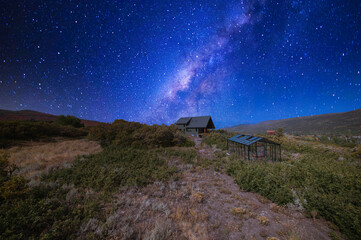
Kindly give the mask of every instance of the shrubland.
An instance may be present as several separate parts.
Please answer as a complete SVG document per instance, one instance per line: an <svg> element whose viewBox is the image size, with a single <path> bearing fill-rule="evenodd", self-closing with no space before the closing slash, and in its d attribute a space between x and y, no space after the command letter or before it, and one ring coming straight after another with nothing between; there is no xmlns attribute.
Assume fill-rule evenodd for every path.
<svg viewBox="0 0 361 240"><path fill-rule="evenodd" d="M100 124L92 128L89 133L89 139L99 141L103 147L113 145L124 147L146 148L159 147L184 146L194 146L194 143L186 138L184 134L177 130L175 125L168 126L164 125L153 125L151 126L135 122L129 122L122 120L117 120L110 124Z"/></svg>
<svg viewBox="0 0 361 240"><path fill-rule="evenodd" d="M329 137L324 135L319 138L319 140L320 142L328 144L334 144L343 147L347 147L352 148L357 146L356 139L352 139L348 140L345 138L334 136Z"/></svg>
<svg viewBox="0 0 361 240"><path fill-rule="evenodd" d="M179 159L184 163L199 168L209 168L212 164L216 171L226 171L242 189L258 193L278 204L305 210L310 215L325 218L337 226L350 239L357 239L361 234L361 179L360 148L351 149L347 146L345 152L340 153L318 146L312 137L306 141L298 141L286 136L277 136L277 140L282 142L283 157L281 162L242 161L235 155L226 156L226 139L236 135L222 130L213 131L203 138L203 144L211 147L216 146L219 150L212 149L214 159L206 158L197 152L192 142L174 126L156 125L151 126L122 120L117 120L111 124L101 124L90 128L88 138L100 142L104 148L102 152L85 156L80 156L69 166L46 172L38 183L30 186L27 179L18 174L17 167L11 164L5 155L0 156L0 239L50 239L107 238L106 218L114 209L108 208L119 188L133 187L140 188L155 182L165 182L172 178L177 178L178 171L173 163ZM0 126L0 138L6 139L10 137L21 140L39 139L45 136L84 136L85 130L55 123L37 122L2 122ZM85 232L84 223L97 222L97 230ZM291 158L295 154L298 158ZM339 159L341 153L343 160Z"/></svg>
<svg viewBox="0 0 361 240"><path fill-rule="evenodd" d="M334 224L350 239L357 239L361 234L361 175L360 148L350 151L350 146L344 142L333 141L332 143L340 147L344 147L342 152L333 151L327 148L320 147L317 141L311 138L305 143L296 141L290 137L278 137L282 143L283 159L281 162L250 161L240 160L235 154L228 157L226 172L235 179L236 183L244 190L249 191L256 192L278 204L285 205L299 209L305 209L307 214L316 213L318 217L323 217ZM216 144L218 148L224 149L223 139L230 137L227 133L212 133L209 138L205 138L207 144L210 145ZM295 159L288 156L298 153L299 157ZM339 160L342 155L343 160Z"/></svg>
<svg viewBox="0 0 361 240"><path fill-rule="evenodd" d="M149 151L141 149L123 148L113 146L103 150L103 152L93 155L85 156L74 161L71 168L66 168L54 171L42 178L47 181L52 181L61 184L73 184L76 186L86 188L91 188L97 191L113 191L122 186L138 186L140 187L155 181L167 181L171 175L175 172L174 168L168 166L166 161L158 157L154 151Z"/></svg>
<svg viewBox="0 0 361 240"><path fill-rule="evenodd" d="M237 134L229 132L228 132L224 130L215 130L213 131L212 131L208 134L204 136L204 140L203 138L202 143L212 147L212 145L216 145L218 149L225 150L227 149L227 139Z"/></svg>
<svg viewBox="0 0 361 240"><path fill-rule="evenodd" d="M61 125L70 126L72 126L76 128L84 127L84 124L82 124L80 119L73 116L67 115L68 116L60 115L59 117L58 115L55 122Z"/></svg>
<svg viewBox="0 0 361 240"><path fill-rule="evenodd" d="M86 238L93 238L94 232L84 232L84 224L92 220L100 223L97 238L105 238L107 234L106 228L100 227L106 224L105 215L111 213L112 209L106 209L106 204L113 200L113 196L122 186L135 187L142 187L156 181L166 181L172 176L176 169L169 166L165 160L158 157L156 151L126 148L125 149L113 146L105 149L102 153L80 157L74 161L71 167L55 170L43 176L41 182L37 185L30 187L26 185L27 181L21 176L11 175L11 167L5 157L1 162L0 203L0 239L72 239L80 237Z"/></svg>
<svg viewBox="0 0 361 240"><path fill-rule="evenodd" d="M0 121L0 147L6 147L14 144L19 141L38 141L42 139L47 139L51 137L63 137L74 138L83 137L88 134L85 129L75 128L72 126L66 126L55 123L50 122L38 121Z"/></svg>
<svg viewBox="0 0 361 240"><path fill-rule="evenodd" d="M64 239L75 238L78 234L82 222L94 217L101 218L103 214L100 208L102 204L100 195L92 193L83 188L76 188L72 185L60 185L55 183L43 182L36 186L31 187L27 185L27 181L23 176L15 174L16 167L10 163L5 155L0 155L0 239Z"/></svg>
<svg viewBox="0 0 361 240"><path fill-rule="evenodd" d="M176 168L167 162L164 156L175 156L190 161L196 155L194 150L181 149L182 146L194 146L193 142L187 139L185 135L177 130L175 126L151 126L118 120L111 124L103 124L90 128L89 138L100 142L104 147L103 151L95 154L84 156L79 156L71 165L64 168L54 168L51 172L46 172L36 184L27 185L29 180L18 174L17 167L11 164L5 155L0 157L0 239L45 239L106 238L108 233L106 227L106 215L115 210L107 209L115 194L121 187L142 187L154 182L168 181L176 172ZM20 140L37 139L46 136L58 136L60 130L69 129L73 134L84 130L55 123L37 122L6 122L2 123L2 136L6 138L10 136ZM97 222L99 227L95 238L94 231L87 231L84 223ZM179 150L173 150L170 146L178 146Z"/></svg>

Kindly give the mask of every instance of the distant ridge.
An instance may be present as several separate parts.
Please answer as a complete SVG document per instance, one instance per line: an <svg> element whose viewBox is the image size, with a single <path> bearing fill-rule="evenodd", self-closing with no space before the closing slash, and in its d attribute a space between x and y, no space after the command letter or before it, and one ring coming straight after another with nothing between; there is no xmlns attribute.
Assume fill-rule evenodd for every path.
<svg viewBox="0 0 361 240"><path fill-rule="evenodd" d="M225 130L244 133L253 134L266 133L267 130L275 130L278 128L283 128L284 132L292 134L334 134L361 135L361 109L357 109L357 110L346 112L325 114L319 115L292 118L286 119L265 121L255 124L241 124L236 126L224 128Z"/></svg>
<svg viewBox="0 0 361 240"><path fill-rule="evenodd" d="M0 108L0 121L9 120L18 120L23 121L27 120L48 121L55 121L57 116L55 115L39 112L31 110L11 111L12 110L1 110ZM86 126L95 126L100 123L100 122L89 120L83 120L82 118L81 122Z"/></svg>

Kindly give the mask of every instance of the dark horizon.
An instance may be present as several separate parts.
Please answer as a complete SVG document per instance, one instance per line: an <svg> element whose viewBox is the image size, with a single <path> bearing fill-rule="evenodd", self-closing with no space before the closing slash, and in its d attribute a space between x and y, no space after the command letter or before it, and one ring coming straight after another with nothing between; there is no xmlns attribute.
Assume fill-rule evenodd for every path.
<svg viewBox="0 0 361 240"><path fill-rule="evenodd" d="M240 123L232 125L227 125L227 123L223 123L226 125L221 125L221 127L217 127L217 124L215 130L219 129L232 127L240 125L254 125L262 122L271 121L275 121L289 119L303 117L307 117L323 115L331 114L344 113L353 111L358 110L360 110L361 108L360 109L356 109L348 111L340 112L333 112L321 114L309 115L299 116L287 118L277 119L271 119L263 120L258 122L250 123L251 122ZM74 115L65 113L63 114L54 114L47 112L42 112L30 109L15 110L5 109L0 109L0 110L11 111L33 111L41 113L49 114L58 116L61 115L69 115L74 116L83 120L95 121L100 122L106 123L110 123L114 122L115 118L113 121L107 122L91 119L87 119ZM167 123L165 123L153 123L161 125L163 124L170 125L175 123L165 124ZM213 122L217 122L213 119L212 117ZM129 121L126 119L121 119L127 121ZM152 125L152 123L147 123L150 125ZM136 122L138 121L134 121L132 122Z"/></svg>

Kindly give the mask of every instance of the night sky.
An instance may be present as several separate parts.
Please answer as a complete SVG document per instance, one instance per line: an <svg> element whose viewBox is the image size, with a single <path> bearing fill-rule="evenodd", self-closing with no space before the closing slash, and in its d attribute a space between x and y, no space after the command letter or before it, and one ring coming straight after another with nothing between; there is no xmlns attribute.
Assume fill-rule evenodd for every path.
<svg viewBox="0 0 361 240"><path fill-rule="evenodd" d="M132 1L64 1L58 0L10 1L0 0L0 109L18 110L29 109L54 114L70 114L81 118L109 122L120 119L151 124L172 123L182 116L211 115L217 128L244 123L254 123L267 120L345 111L361 108L361 2L356 0L250 1L229 1L222 0L206 1L152 0Z"/></svg>

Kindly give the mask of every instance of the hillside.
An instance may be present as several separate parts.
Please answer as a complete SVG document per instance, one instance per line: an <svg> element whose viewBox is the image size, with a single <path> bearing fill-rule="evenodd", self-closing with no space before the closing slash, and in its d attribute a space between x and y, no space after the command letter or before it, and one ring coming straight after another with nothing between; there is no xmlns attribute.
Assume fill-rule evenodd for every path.
<svg viewBox="0 0 361 240"><path fill-rule="evenodd" d="M343 186L352 182L358 187L356 167L345 162L335 161L341 152L333 155L325 153L324 148L315 150L310 146L294 160L286 158L296 156L294 150L294 140L288 136L283 159L289 159L284 162L266 164L262 162L244 163L234 155L228 155L221 143L225 133L210 133L210 140L189 137L178 131L175 126L146 125L118 120L111 124L101 124L91 129L88 139L69 139L46 143L31 142L26 146L16 146L5 150L5 155L0 155L3 168L15 164L19 167L15 175L7 174L0 182L0 227L0 239L41 239L47 237L51 239L177 239L263 239L268 240L343 239L338 227L351 238L359 233L357 202L349 202L360 197L358 189L351 190ZM293 186L304 196L303 188L308 190L307 200L301 202L293 196ZM338 175L341 179L332 185L332 189L339 189L339 192L329 191L328 183ZM312 159L304 163L310 154L317 155L321 160ZM339 210L343 203L347 204L349 211ZM323 169L328 166L326 174L319 174L319 169ZM302 181L306 171L309 181ZM334 223L329 222L333 216L338 217ZM315 201L322 202L320 206L314 205ZM36 225L30 220L36 218ZM322 199L317 191L322 191ZM284 174L279 174L279 168Z"/></svg>
<svg viewBox="0 0 361 240"><path fill-rule="evenodd" d="M55 120L57 116L55 115L40 112L29 110L14 111L8 110L1 110L0 108L0 121L9 120L18 120L22 121L27 120L48 121L55 121ZM96 126L100 122L88 120L81 120L82 123L86 126Z"/></svg>
<svg viewBox="0 0 361 240"><path fill-rule="evenodd" d="M301 117L277 120L266 121L255 124L241 124L236 126L230 127L225 128L225 130L237 132L247 133L254 134L260 133L264 133L268 130L274 130L281 127L286 132L292 134L340 134L361 135L361 109L352 111L339 113L326 114L311 116Z"/></svg>

